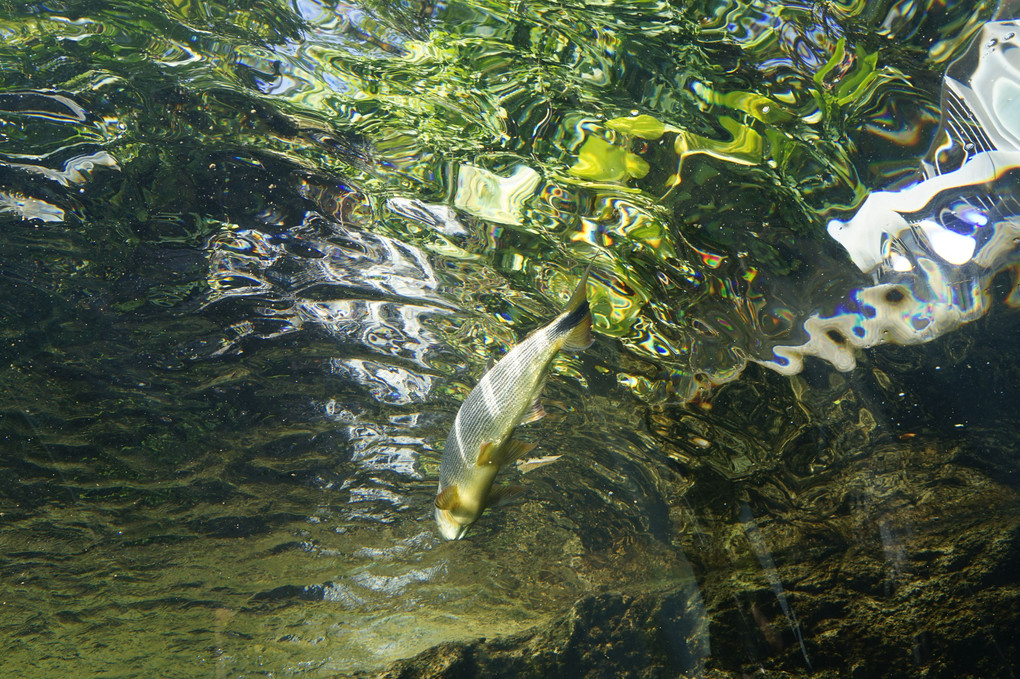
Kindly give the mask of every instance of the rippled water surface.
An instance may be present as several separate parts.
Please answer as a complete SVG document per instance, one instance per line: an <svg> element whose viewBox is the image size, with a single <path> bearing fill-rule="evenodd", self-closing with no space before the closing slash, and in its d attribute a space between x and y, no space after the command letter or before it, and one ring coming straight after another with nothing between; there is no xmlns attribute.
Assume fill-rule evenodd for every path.
<svg viewBox="0 0 1020 679"><path fill-rule="evenodd" d="M375 669L443 642L497 637L549 623L588 593L686 591L689 653L679 672L841 669L840 649L867 648L902 632L904 676L963 676L953 664L925 665L942 648L960 648L959 663L1003 678L1018 671L1016 641L962 618L901 630L938 595L990 602L1017 582L994 565L1019 554L1016 433L1016 248L984 278L982 318L925 344L812 355L799 375L783 350L812 340L810 318L847 312L856 292L874 283L825 230L830 219L847 220L870 192L910 183L939 131L941 77L997 9L992 3L657 1L606 2L170 0L152 3L59 2L5 4L0 17L0 675L25 677L327 676ZM527 489L522 501L485 514L462 542L443 542L431 518L440 456L453 416L488 364L558 312L589 261L596 345L555 361L544 398L548 417L521 430L554 464L504 476ZM869 631L849 636L835 621L870 613ZM956 620L974 636L938 635Z"/></svg>

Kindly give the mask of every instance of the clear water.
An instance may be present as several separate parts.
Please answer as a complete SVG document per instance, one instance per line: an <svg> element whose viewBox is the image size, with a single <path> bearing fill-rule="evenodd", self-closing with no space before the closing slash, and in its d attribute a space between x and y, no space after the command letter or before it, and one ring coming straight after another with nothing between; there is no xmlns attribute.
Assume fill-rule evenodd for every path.
<svg viewBox="0 0 1020 679"><path fill-rule="evenodd" d="M1015 601L1016 578L999 573L1015 552L1020 508L1014 434L1016 313L1001 303L983 320L921 347L880 347L860 354L856 370L844 374L819 361L791 378L758 367L777 347L804 342L803 322L869 282L824 230L829 219L847 217L869 192L910 180L939 126L939 78L996 8L984 3L560 2L174 2L160 3L22 3L0 7L0 353L0 668L4 676L324 676L376 668L444 641L493 638L549 622L587 593L691 589L697 663L678 671L844 670L852 657L867 677L884 675L867 657L874 646L900 658L889 674L1011 676L1017 644L993 625L975 625L984 604ZM587 261L592 261L596 345L556 363L544 397L549 416L521 434L561 460L525 475L526 501L485 515L463 542L441 542L430 518L443 440L458 406L490 361L559 311ZM975 617L938 605L939 597L972 601ZM1016 287L1006 274L990 284L997 300ZM654 134L634 126L637 114L664 126Z"/></svg>

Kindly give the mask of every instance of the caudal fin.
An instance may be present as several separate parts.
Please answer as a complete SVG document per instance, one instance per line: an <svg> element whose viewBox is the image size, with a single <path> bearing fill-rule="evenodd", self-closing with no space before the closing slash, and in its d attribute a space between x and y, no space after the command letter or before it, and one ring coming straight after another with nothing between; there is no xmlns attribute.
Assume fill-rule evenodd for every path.
<svg viewBox="0 0 1020 679"><path fill-rule="evenodd" d="M583 305L587 305L587 283L593 263L592 260L588 265L574 290L565 310L567 312L573 312Z"/></svg>
<svg viewBox="0 0 1020 679"><path fill-rule="evenodd" d="M594 341L592 334L592 322L587 295L587 283L592 264L589 263L570 299L566 309L557 326L557 330L566 335L561 346L562 351L576 352L588 348Z"/></svg>

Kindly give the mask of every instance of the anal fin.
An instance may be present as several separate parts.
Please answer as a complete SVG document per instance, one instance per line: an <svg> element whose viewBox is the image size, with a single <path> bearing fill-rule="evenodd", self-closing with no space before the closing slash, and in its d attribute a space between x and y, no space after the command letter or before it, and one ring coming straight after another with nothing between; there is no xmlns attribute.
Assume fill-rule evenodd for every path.
<svg viewBox="0 0 1020 679"><path fill-rule="evenodd" d="M459 502L459 493L457 485L450 485L443 489L436 497L434 503L437 508L444 510L450 510L457 506Z"/></svg>

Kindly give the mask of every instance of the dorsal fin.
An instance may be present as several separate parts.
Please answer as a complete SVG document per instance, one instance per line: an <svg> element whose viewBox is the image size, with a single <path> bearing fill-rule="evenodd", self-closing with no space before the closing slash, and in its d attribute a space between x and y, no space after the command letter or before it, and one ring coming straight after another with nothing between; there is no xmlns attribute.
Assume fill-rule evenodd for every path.
<svg viewBox="0 0 1020 679"><path fill-rule="evenodd" d="M486 507L488 508L506 504L520 496L524 493L525 487L516 485L491 488L486 500Z"/></svg>
<svg viewBox="0 0 1020 679"><path fill-rule="evenodd" d="M521 458L535 448L537 444L510 439L503 447L500 457L500 466L508 465Z"/></svg>

